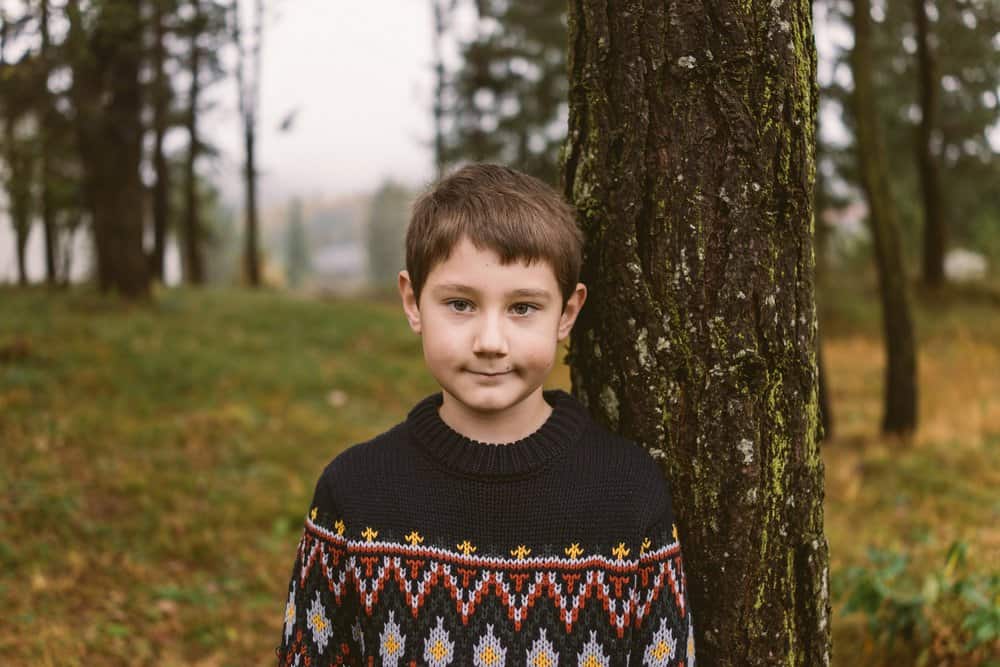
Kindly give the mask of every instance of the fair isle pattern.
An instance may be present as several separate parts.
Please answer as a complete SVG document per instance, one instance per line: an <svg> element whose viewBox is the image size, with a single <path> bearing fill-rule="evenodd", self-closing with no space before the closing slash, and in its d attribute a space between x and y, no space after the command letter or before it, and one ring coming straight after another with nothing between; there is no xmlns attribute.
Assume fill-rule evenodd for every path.
<svg viewBox="0 0 1000 667"><path fill-rule="evenodd" d="M326 611L321 602L319 591L316 591L315 599L307 614L309 628L312 631L313 641L319 648L320 653L323 653L332 635L332 629L330 619L326 616Z"/></svg>
<svg viewBox="0 0 1000 667"><path fill-rule="evenodd" d="M671 662L676 656L677 641L670 628L667 624L666 619L662 619L659 629L654 634L651 642L645 649L643 660L644 667L669 667Z"/></svg>
<svg viewBox="0 0 1000 667"><path fill-rule="evenodd" d="M405 641L405 636L401 635L399 625L394 620L394 612L389 610L388 620L380 636L380 654L384 665L396 667L403 652Z"/></svg>
<svg viewBox="0 0 1000 667"><path fill-rule="evenodd" d="M546 628L540 629L540 636L533 642L532 647L527 653L527 665L531 667L556 667L558 664L558 654L555 650L553 645L546 637Z"/></svg>
<svg viewBox="0 0 1000 667"><path fill-rule="evenodd" d="M686 653L687 667L695 667L695 648L694 631L693 616L689 611L688 616L688 624L687 647Z"/></svg>
<svg viewBox="0 0 1000 667"><path fill-rule="evenodd" d="M400 543L347 540L340 532L330 531L307 517L305 532L299 546L300 570L297 584L304 587L312 570L318 567L338 605L351 585L370 617L386 584L398 587L415 619L429 594L437 587L448 590L464 625L485 597L491 593L500 600L516 630L520 629L538 598L547 597L558 607L566 632L570 632L581 611L590 601L603 607L618 638L622 638L632 621L640 625L654 603L665 591L674 597L682 617L685 612L683 578L678 576L680 551L677 540L632 559L623 557L628 550L620 544L615 558L595 554L585 558L566 558L555 556L520 558L475 555L473 544L464 544L461 552L434 547ZM630 584L637 575L640 586L634 587Z"/></svg>
<svg viewBox="0 0 1000 667"><path fill-rule="evenodd" d="M494 633L493 624L487 624L487 632L479 640L475 646L473 651L474 661L474 667L505 667L507 650L502 645L499 638Z"/></svg>
<svg viewBox="0 0 1000 667"><path fill-rule="evenodd" d="M444 627L444 618L438 615L437 620L437 624L431 631L425 642L424 652L423 656L426 663L432 667L446 667L451 664L454 656L454 642L449 640L449 636L447 631Z"/></svg>
<svg viewBox="0 0 1000 667"><path fill-rule="evenodd" d="M578 667L609 667L610 663L601 646L597 639L597 632L593 629L590 633L590 639L584 646L583 650L578 657Z"/></svg>

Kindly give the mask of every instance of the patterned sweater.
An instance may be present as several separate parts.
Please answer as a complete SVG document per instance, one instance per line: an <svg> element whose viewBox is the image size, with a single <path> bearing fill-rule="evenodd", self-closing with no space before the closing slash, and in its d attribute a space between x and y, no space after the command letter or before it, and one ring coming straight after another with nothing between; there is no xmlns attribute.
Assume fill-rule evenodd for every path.
<svg viewBox="0 0 1000 667"><path fill-rule="evenodd" d="M690 666L694 664L693 624L668 483L652 457L641 447L600 427L576 398L560 389L542 392L554 411L537 431L517 442L499 445L473 441L450 428L438 415L442 393L432 394L418 403L403 422L371 440L346 449L325 468L317 483L293 566L278 654L280 665L499 666L613 665Z"/></svg>

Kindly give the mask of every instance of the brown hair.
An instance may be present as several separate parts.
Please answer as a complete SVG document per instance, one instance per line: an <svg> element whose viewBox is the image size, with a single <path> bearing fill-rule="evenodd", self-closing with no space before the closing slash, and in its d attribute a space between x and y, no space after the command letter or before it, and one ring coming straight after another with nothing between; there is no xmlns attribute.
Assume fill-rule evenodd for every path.
<svg viewBox="0 0 1000 667"><path fill-rule="evenodd" d="M551 265L561 292L564 306L576 287L582 262L583 235L576 223L573 209L559 193L539 179L501 165L476 163L465 166L430 186L414 203L406 237L406 266L417 301L428 276L435 265L447 259L453 248L465 235L477 249L492 249L504 265L517 261L545 260Z"/></svg>

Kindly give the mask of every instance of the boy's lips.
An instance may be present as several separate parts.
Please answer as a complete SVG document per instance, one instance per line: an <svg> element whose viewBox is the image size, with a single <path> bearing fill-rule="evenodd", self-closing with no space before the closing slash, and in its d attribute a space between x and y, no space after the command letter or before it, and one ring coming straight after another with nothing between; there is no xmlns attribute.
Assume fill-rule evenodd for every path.
<svg viewBox="0 0 1000 667"><path fill-rule="evenodd" d="M473 369L472 373L491 377L504 375L512 371L492 372L494 373L475 371Z"/></svg>

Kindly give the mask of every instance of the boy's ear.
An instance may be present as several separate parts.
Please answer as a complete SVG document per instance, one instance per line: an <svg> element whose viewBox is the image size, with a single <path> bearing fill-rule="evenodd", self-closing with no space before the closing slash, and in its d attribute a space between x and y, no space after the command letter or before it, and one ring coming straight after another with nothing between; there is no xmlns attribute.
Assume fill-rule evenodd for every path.
<svg viewBox="0 0 1000 667"><path fill-rule="evenodd" d="M401 297L404 310L410 326L413 331L419 335L421 332L421 326L419 309L418 305L409 276L408 271L402 270L398 275L398 287Z"/></svg>
<svg viewBox="0 0 1000 667"><path fill-rule="evenodd" d="M583 306L587 296L587 287L582 283L577 283L576 287L564 306L560 318L557 337L560 342L567 338Z"/></svg>

